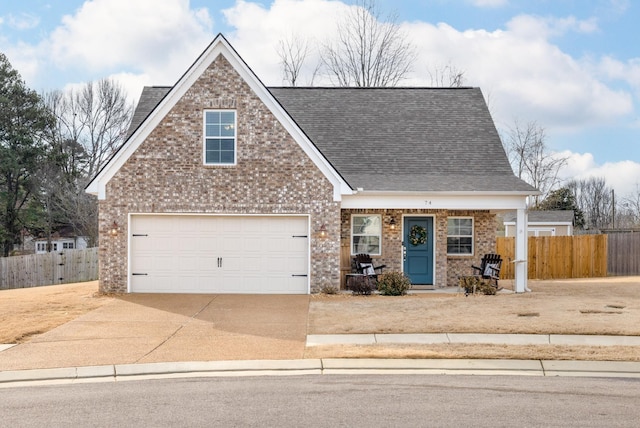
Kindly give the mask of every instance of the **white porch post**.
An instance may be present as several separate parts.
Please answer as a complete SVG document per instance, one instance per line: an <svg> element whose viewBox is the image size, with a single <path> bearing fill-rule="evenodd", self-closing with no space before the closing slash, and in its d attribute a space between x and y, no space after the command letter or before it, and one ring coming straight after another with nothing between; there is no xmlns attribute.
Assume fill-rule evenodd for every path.
<svg viewBox="0 0 640 428"><path fill-rule="evenodd" d="M515 244L515 256L516 260L514 260L515 275L514 288L516 293L522 293L526 291L531 291L527 287L527 282L528 270L527 266L528 248L528 213L526 209L517 209Z"/></svg>

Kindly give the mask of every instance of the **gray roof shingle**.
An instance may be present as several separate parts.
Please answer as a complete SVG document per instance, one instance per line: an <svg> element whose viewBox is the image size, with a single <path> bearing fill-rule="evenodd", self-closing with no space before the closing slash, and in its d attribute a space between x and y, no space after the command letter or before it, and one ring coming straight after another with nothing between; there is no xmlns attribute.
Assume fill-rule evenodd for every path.
<svg viewBox="0 0 640 428"><path fill-rule="evenodd" d="M146 118L160 102L172 88L170 87L164 87L156 86L150 87L146 86L143 89L139 100L133 115L132 120L127 135L127 140L135 130L139 127Z"/></svg>
<svg viewBox="0 0 640 428"><path fill-rule="evenodd" d="M267 88L297 124L353 189L362 188L369 191L473 191L483 192L504 191L535 192L534 188L516 177L513 173L481 92L479 88L293 88ZM167 87L152 87L144 89L130 128L132 133L171 88Z"/></svg>

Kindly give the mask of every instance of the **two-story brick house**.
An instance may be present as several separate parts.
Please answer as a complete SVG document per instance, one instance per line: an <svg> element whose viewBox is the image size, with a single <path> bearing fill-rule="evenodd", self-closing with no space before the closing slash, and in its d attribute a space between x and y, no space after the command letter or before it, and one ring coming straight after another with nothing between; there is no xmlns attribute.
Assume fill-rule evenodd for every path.
<svg viewBox="0 0 640 428"><path fill-rule="evenodd" d="M173 87L145 87L135 114L129 138L86 188L99 198L101 291L120 292L303 293L315 292L325 285L338 285L346 265L344 254L368 253L389 270L405 271L414 284L455 285L458 275L470 273L470 265L495 248L495 212L516 209L525 236L517 237L518 259L526 260L526 200L538 191L514 176L479 88L266 88L223 36L219 35ZM515 282L519 292L526 288L526 270L521 269Z"/></svg>

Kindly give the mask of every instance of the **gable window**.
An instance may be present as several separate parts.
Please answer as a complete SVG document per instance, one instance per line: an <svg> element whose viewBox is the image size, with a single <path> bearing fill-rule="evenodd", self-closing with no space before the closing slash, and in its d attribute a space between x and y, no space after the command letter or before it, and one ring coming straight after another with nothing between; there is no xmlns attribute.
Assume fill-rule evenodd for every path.
<svg viewBox="0 0 640 428"><path fill-rule="evenodd" d="M447 238L447 254L452 255L473 255L473 217L448 217Z"/></svg>
<svg viewBox="0 0 640 428"><path fill-rule="evenodd" d="M381 254L381 215L353 215L351 223L352 227L351 240L351 251L353 255L363 253L377 255Z"/></svg>
<svg viewBox="0 0 640 428"><path fill-rule="evenodd" d="M204 163L207 165L234 165L236 162L236 110L206 110L204 114Z"/></svg>

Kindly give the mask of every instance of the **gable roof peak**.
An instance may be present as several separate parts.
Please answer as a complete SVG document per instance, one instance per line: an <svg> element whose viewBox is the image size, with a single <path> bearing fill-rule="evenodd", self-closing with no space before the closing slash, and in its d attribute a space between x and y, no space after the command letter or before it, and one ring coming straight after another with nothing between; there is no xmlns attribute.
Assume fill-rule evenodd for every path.
<svg viewBox="0 0 640 428"><path fill-rule="evenodd" d="M158 103L140 121L139 125L135 128L131 128L131 133L122 145L90 182L84 190L90 193L97 195L99 199L106 199L106 185L149 135L161 122L173 107L188 91L218 56L222 55L262 102L274 115L294 138L309 157L333 185L334 189L334 200L340 200L342 194L351 192L347 183L308 138L223 35L219 33L207 47L187 69L178 80L174 86L162 86L144 87L151 91L156 92Z"/></svg>

